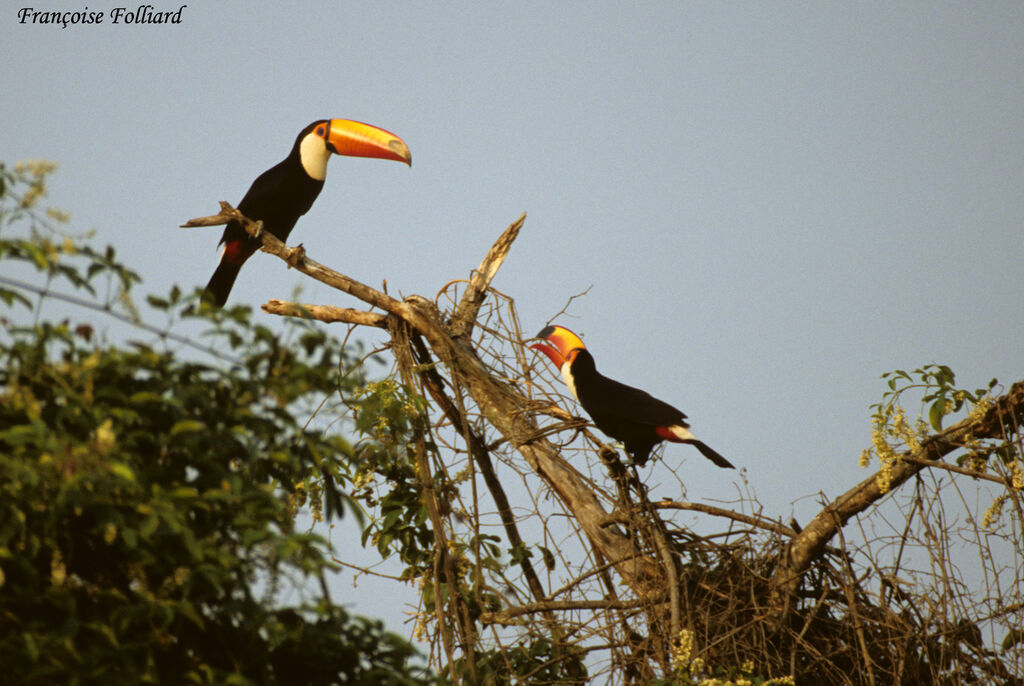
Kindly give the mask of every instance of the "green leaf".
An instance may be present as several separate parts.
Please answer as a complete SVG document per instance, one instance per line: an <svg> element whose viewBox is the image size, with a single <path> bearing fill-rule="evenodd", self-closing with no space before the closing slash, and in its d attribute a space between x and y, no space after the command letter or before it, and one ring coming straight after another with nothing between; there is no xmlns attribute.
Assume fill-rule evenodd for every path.
<svg viewBox="0 0 1024 686"><path fill-rule="evenodd" d="M945 414L945 407L946 403L945 399L940 397L932 403L929 409L929 420L930 424L935 431L942 431L942 421Z"/></svg>
<svg viewBox="0 0 1024 686"><path fill-rule="evenodd" d="M31 632L24 632L22 635L26 653L32 662L38 662L39 656L39 647L35 637Z"/></svg>
<svg viewBox="0 0 1024 686"><path fill-rule="evenodd" d="M122 463L112 463L109 467L110 471L123 479L134 483L136 481L134 473L130 467Z"/></svg>
<svg viewBox="0 0 1024 686"><path fill-rule="evenodd" d="M177 604L177 609L180 614L184 616L200 629L205 628L205 623L194 605L191 602L183 601Z"/></svg>
<svg viewBox="0 0 1024 686"><path fill-rule="evenodd" d="M31 424L17 425L0 433L0 442L6 443L12 447L19 447L31 443L36 443L41 437L40 433L37 427Z"/></svg>
<svg viewBox="0 0 1024 686"><path fill-rule="evenodd" d="M186 433L202 432L206 430L207 426L203 421L189 419L180 421L173 425L169 433L171 437Z"/></svg>

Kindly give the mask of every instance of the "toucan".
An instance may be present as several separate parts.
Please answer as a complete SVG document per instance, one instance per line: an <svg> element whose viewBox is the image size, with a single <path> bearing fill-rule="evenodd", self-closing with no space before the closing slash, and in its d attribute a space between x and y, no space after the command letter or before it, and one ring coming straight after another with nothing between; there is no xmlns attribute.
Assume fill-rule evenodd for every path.
<svg viewBox="0 0 1024 686"><path fill-rule="evenodd" d="M691 444L716 465L723 468L735 468L730 462L695 436L690 429L683 412L643 391L606 377L597 371L594 359L579 337L565 327L553 325L543 328L536 336L551 343L536 343L530 347L545 353L558 369L573 395L603 433L622 442L637 466L644 466L653 448L663 440Z"/></svg>
<svg viewBox="0 0 1024 686"><path fill-rule="evenodd" d="M388 131L359 122L341 119L328 119L312 122L299 133L289 154L286 158L257 177L236 209L251 220L262 220L264 229L282 241L286 240L299 218L309 210L323 186L330 154L395 160L411 165L411 155L405 142ZM230 222L225 228L221 241L224 246L218 266L206 287L212 302L219 307L224 305L241 267L261 246L261 241L247 233L239 222Z"/></svg>

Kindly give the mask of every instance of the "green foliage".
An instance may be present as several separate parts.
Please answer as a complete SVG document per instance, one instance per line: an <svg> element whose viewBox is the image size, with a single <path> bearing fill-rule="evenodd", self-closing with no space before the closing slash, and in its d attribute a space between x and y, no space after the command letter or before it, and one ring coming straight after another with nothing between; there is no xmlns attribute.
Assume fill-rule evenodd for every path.
<svg viewBox="0 0 1024 686"><path fill-rule="evenodd" d="M955 374L948 366L931 364L909 372L898 370L884 374L882 378L887 379L888 391L884 393L881 401L873 406L872 449L862 452L861 465L867 467L873 455L877 456L880 466L879 481L883 490L887 490L892 467L899 459L898 449L917 450L930 431L941 431L944 417L967 408L972 413L984 412L990 405L992 391L999 383L993 378L986 387L971 390L955 386ZM985 460L991 455L995 455L1005 464L1013 463L1014 455L1013 446L1005 443L992 447L973 441L968 452L957 457L959 466L971 465L974 469L983 469ZM927 413L928 422L919 419L914 427L907 420L902 402L904 394L912 390L920 392L922 415Z"/></svg>
<svg viewBox="0 0 1024 686"><path fill-rule="evenodd" d="M474 664L475 683L491 686L503 686L522 683L529 684L557 684L561 686L583 685L589 682L588 673L584 660L586 652L576 646L558 645L545 636L524 636L517 644L501 650L477 651ZM461 674L469 673L465 658L458 658L455 665L456 671Z"/></svg>
<svg viewBox="0 0 1024 686"><path fill-rule="evenodd" d="M92 296L97 294L96 285L97 277L104 276L110 285L125 291L140 281L140 277L117 261L115 250L111 245L99 251L86 243L55 231L52 225L67 222L67 214L51 208L41 211L39 205L46 192L45 178L57 168L54 163L42 161L18 163L12 170L0 163L0 230L15 223L28 225L27 235L0 241L0 259L25 263L33 267L45 276L46 286L65 283ZM7 305L18 304L32 306L22 291L0 283L0 299Z"/></svg>
<svg viewBox="0 0 1024 686"><path fill-rule="evenodd" d="M430 528L428 512L421 498L421 487L412 439L415 430L423 428L425 402L391 379L365 385L357 394L353 402L356 430L366 437L357 447L359 470L357 479L363 486L352 495L380 514L364 531L362 543L372 542L383 559L396 553L406 566L401 576L406 579L418 578L432 568L434 536ZM382 477L387 485L379 491L369 486L375 474ZM443 473L434 476L434 487L445 493L446 487Z"/></svg>
<svg viewBox="0 0 1024 686"><path fill-rule="evenodd" d="M967 404L974 405L989 394L997 384L997 379L992 379L987 388L971 390L955 387L955 373L946 365L928 364L909 373L903 370L897 370L883 374L882 378L887 380L889 391L884 394L881 402L872 406L876 411L875 416L885 419L893 415L903 393L912 389L921 389L924 393L920 401L928 407L927 411L929 422L933 430L941 432L943 418L948 414L959 411Z"/></svg>
<svg viewBox="0 0 1024 686"><path fill-rule="evenodd" d="M429 477L441 516L447 519L459 498L458 487L462 476L450 477L441 465L437 446L429 440L417 441L426 429L427 406L425 400L403 385L389 379L364 385L353 402L357 430L367 438L358 445L359 482L367 484L352 494L379 514L364 530L362 543L373 542L383 559L396 554L405 566L400 577L404 579L431 579L434 573L436 540L424 499L417 449L424 450L438 467ZM471 616L475 618L484 610L495 611L502 605L497 594L480 588L473 561L487 571L498 574L505 570L499 537L488 534L453 533L449 532L448 553L456 562L457 579L448 579L441 573L441 603L447 602L454 589L475 591L463 595L460 600L469 606ZM432 613L438 600L432 583L422 583L422 598L426 612ZM378 489L369 487L374 475L383 476L385 485Z"/></svg>
<svg viewBox="0 0 1024 686"><path fill-rule="evenodd" d="M354 617L310 591L332 567L326 542L292 527L297 507L312 494L323 493L327 514L341 514L347 498L340 492L354 454L347 440L307 429L304 410L338 391L339 342L312 328L299 325L283 335L251 323L247 308L211 312L174 293L148 302L174 320L202 326L228 365L202 363L141 343L124 346L102 343L90 321L17 323L14 310L0 317L0 658L5 682L24 684L158 683L231 684L424 683L407 665L412 648L375 621ZM112 250L95 251L74 240L44 239L45 219L33 213L47 169L1 169L0 228L22 218L33 224L30 237L0 237L0 260L22 262L91 296L101 275L117 288L118 299L139 279L117 261ZM0 297L15 309L32 305L23 287L0 285ZM299 590L299 605L280 605L275 592L286 582Z"/></svg>

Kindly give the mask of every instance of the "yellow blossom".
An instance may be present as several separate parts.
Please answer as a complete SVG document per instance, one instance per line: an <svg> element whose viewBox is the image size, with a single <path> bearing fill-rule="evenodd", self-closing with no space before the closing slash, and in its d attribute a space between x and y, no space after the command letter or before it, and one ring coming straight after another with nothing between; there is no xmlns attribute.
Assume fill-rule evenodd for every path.
<svg viewBox="0 0 1024 686"><path fill-rule="evenodd" d="M886 458L882 462L878 474L876 478L877 484L881 493L885 494L890 490L891 486L894 460Z"/></svg>
<svg viewBox="0 0 1024 686"><path fill-rule="evenodd" d="M984 514L982 519L981 526L984 529L990 529L995 522L1000 518L1003 505L1006 499L1006 495L997 496Z"/></svg>
<svg viewBox="0 0 1024 686"><path fill-rule="evenodd" d="M984 396L976 401L976 402L969 412L968 418L973 422L978 422L993 405L992 399L988 396Z"/></svg>
<svg viewBox="0 0 1024 686"><path fill-rule="evenodd" d="M673 650L673 667L677 670L682 670L687 668L690 663L690 659L694 645L694 636L693 632L687 629L682 629L677 637L676 644Z"/></svg>
<svg viewBox="0 0 1024 686"><path fill-rule="evenodd" d="M871 452L867 449L863 449L861 455L858 465L862 468L865 468L869 466L871 461Z"/></svg>
<svg viewBox="0 0 1024 686"><path fill-rule="evenodd" d="M70 220L70 213L52 207L46 209L46 216L60 224L67 224ZM64 244L65 252L74 253L74 243L70 238L66 238ZM71 249L68 250L69 245Z"/></svg>
<svg viewBox="0 0 1024 686"><path fill-rule="evenodd" d="M1016 460L1011 463L1010 469L1011 471L1011 487L1017 491L1024 490L1024 467L1020 460Z"/></svg>

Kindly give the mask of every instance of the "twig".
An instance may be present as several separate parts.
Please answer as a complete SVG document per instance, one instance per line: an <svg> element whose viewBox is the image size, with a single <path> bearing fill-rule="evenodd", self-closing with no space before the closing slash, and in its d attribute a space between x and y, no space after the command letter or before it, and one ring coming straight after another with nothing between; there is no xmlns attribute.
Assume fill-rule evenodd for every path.
<svg viewBox="0 0 1024 686"><path fill-rule="evenodd" d="M188 338L154 326L133 317L114 311L109 304L98 304L85 299L39 287L32 284L4 276L0 276L0 283L32 292L42 297L50 297L80 307L102 313L122 322L151 333L161 338L189 347L218 359L237 365L242 363L240 359L223 353L212 347L199 344Z"/></svg>
<svg viewBox="0 0 1024 686"><path fill-rule="evenodd" d="M522 615L558 611L590 610L597 609L630 609L642 607L647 601L639 599L628 601L611 600L557 601L549 601L534 603L508 608L499 612L487 612L480 615L479 621L484 624L510 624L513 619Z"/></svg>
<svg viewBox="0 0 1024 686"><path fill-rule="evenodd" d="M700 512L712 515L731 519L780 534L789 537L794 537L798 534L794 529L776 522L760 517L756 517L701 503L684 502L665 500L653 503L654 507L662 509L674 509Z"/></svg>
<svg viewBox="0 0 1024 686"><path fill-rule="evenodd" d="M452 318L450 327L453 337L468 336L472 331L479 309L485 298L487 289L507 255L525 221L526 214L524 213L509 226L495 242L471 277L467 288Z"/></svg>
<svg viewBox="0 0 1024 686"><path fill-rule="evenodd" d="M968 476L973 478L986 480L1000 484L1006 487L1010 487L1011 483L1010 479L963 468L943 461L925 459L914 455L904 455L899 459L926 467L942 469L948 471Z"/></svg>
<svg viewBox="0 0 1024 686"><path fill-rule="evenodd" d="M379 313L325 305L301 304L276 299L272 299L261 306L263 311L271 314L309 319L313 319L327 323L334 323L341 322L387 329L388 316Z"/></svg>

